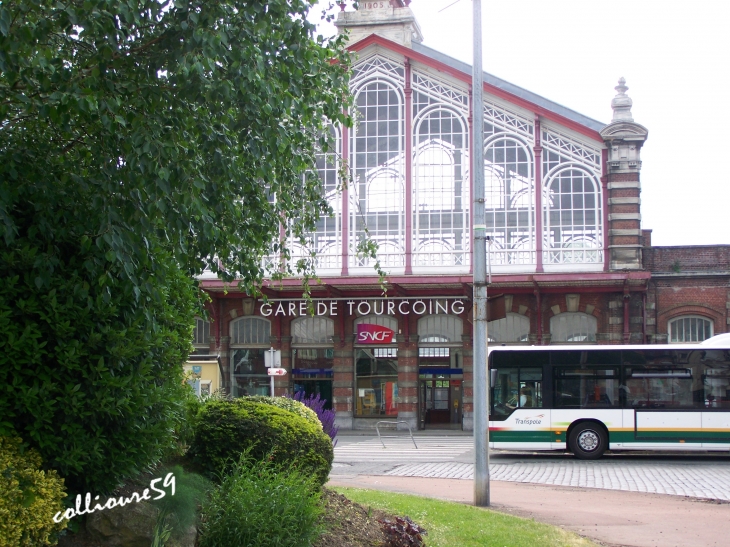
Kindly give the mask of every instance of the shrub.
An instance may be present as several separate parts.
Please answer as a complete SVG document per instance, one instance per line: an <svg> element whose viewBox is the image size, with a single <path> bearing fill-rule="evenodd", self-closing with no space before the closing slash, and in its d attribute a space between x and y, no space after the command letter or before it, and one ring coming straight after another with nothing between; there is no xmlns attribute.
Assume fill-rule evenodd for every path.
<svg viewBox="0 0 730 547"><path fill-rule="evenodd" d="M303 547L311 545L321 533L319 522L323 509L317 482L311 477L294 470L288 470L267 462L255 461L245 453L239 462L232 469L232 473L224 478L220 486L212 492L209 500L203 504L202 524L199 547L255 546L260 547Z"/></svg>
<svg viewBox="0 0 730 547"><path fill-rule="evenodd" d="M155 475L163 477L172 472L175 479L175 494L166 496L159 500L150 502L160 509L158 520L158 529L168 528L173 538L178 539L182 537L191 526L198 524L198 511L208 493L213 487L212 483L207 479L199 474L186 472L180 465L169 468L163 468Z"/></svg>
<svg viewBox="0 0 730 547"><path fill-rule="evenodd" d="M0 253L0 314L0 426L0 435L16 433L39 452L46 466L57 470L71 493L105 494L117 487L122 481L154 466L173 445L175 440L173 433L183 417L183 365L189 353L197 302L192 280L171 261L153 277L157 299L136 296L132 286L89 275L83 264L97 259L92 247L86 251L77 247L66 262L32 251ZM33 269L40 264L55 272L41 287L36 285L43 275Z"/></svg>
<svg viewBox="0 0 730 547"><path fill-rule="evenodd" d="M42 461L38 452L32 449L24 449L21 439L12 437L0 437L0 547L17 547L55 544L57 534L67 526L67 519L57 524L53 520L53 516L64 510L62 501L66 496L63 483L55 471L40 471Z"/></svg>
<svg viewBox="0 0 730 547"><path fill-rule="evenodd" d="M250 456L257 460L266 460L299 470L304 474L312 474L320 485L326 481L333 461L333 447L329 438L320 427L291 412L246 398L229 400L212 400L207 402L199 414L197 429L190 453L195 462L214 476L223 474L232 462L236 462L245 451L250 450Z"/></svg>
<svg viewBox="0 0 730 547"><path fill-rule="evenodd" d="M379 520L388 539L385 547L421 547L425 545L424 540L422 536L427 534L426 530L414 522L407 516L403 518L397 517L393 520L387 519Z"/></svg>
<svg viewBox="0 0 730 547"><path fill-rule="evenodd" d="M294 413L302 417L321 428L322 428L322 424L315 411L304 403L298 400L287 397L253 396L248 399L255 401L275 406Z"/></svg>
<svg viewBox="0 0 730 547"><path fill-rule="evenodd" d="M320 422L322 424L323 430L333 440L333 446L336 445L335 438L339 429L335 424L335 418L336 414L333 409L324 409L326 399L320 399L320 394L312 395L307 398L304 391L300 391L294 395L293 399L302 403L307 407L314 411Z"/></svg>

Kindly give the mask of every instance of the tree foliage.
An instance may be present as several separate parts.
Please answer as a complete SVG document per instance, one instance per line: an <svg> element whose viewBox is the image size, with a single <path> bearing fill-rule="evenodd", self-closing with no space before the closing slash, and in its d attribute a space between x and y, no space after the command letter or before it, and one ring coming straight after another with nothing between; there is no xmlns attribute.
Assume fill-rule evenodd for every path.
<svg viewBox="0 0 730 547"><path fill-rule="evenodd" d="M313 229L316 218L329 210L312 167L317 150L327 151L326 124L346 123L348 59L341 42L316 39L306 18L310 0L229 1L85 0L11 0L0 3L0 278L0 433L14 431L39 449L46 463L59 469L72 489L102 491L160 457L179 418L178 399L181 366L190 348L192 318L199 305L193 277L207 267L229 280L241 279L244 290L252 293L265 274L261 256L287 252L280 238L280 224L297 237ZM311 263L288 264L296 273L309 275Z"/></svg>

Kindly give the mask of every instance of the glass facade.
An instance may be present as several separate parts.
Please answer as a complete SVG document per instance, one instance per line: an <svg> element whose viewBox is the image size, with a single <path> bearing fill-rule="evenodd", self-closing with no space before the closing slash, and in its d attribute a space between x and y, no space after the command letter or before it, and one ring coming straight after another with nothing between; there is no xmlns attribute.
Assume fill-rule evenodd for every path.
<svg viewBox="0 0 730 547"><path fill-rule="evenodd" d="M336 271L342 264L342 237L347 242L349 268L372 268L372 260L357 256L355 249L365 236L377 242L379 263L390 273L402 273L408 266L425 273L448 267L468 273L471 260L471 215L468 90L460 84L413 67L408 82L402 61L377 54L364 57L354 66L351 89L355 98L354 125L348 136L348 160L352 182L348 186L348 234L343 234L342 195L336 191L338 159L344 148L341 135L331 130L336 152L320 156L317 167L334 216L321 220L306 249L292 240L293 256L314 259L319 269ZM495 271L535 271L538 262L537 240L543 238L543 262L548 267L570 264L572 271L593 270L603 265L603 246L600 145L584 141L543 123L540 145L544 148L542 189L536 188L534 148L536 144L534 121L507 104L492 102L488 96L484 102L484 156L486 227L492 242L491 258ZM536 192L542 192L543 234L536 234ZM410 88L412 100L408 113L406 96ZM406 264L406 247L411 247L410 264ZM412 206L406 210L407 192ZM412 229L405 230L407 215ZM405 152L409 141L411 156Z"/></svg>

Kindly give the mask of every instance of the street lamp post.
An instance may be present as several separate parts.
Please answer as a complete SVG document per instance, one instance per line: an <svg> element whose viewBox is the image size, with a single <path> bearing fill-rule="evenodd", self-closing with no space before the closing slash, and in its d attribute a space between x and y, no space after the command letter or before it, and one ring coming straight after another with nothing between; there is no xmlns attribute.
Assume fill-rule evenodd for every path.
<svg viewBox="0 0 730 547"><path fill-rule="evenodd" d="M474 217L474 272L473 293L475 313L474 326L473 376L474 380L473 394L474 414L475 470L474 477L474 506L490 506L489 462L488 399L487 348L487 298L485 202L483 147L483 82L482 59L481 0L473 0L473 52L472 95L473 129L472 166L474 193L473 203Z"/></svg>

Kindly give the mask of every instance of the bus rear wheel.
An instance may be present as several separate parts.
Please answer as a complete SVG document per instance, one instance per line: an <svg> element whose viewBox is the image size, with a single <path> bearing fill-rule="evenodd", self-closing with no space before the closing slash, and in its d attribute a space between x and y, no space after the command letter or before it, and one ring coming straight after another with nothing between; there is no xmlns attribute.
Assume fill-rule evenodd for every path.
<svg viewBox="0 0 730 547"><path fill-rule="evenodd" d="M607 448L608 442L607 435L603 427L595 423L588 422L579 424L572 430L568 441L568 445L570 449L577 458L583 460L592 460L600 458Z"/></svg>

